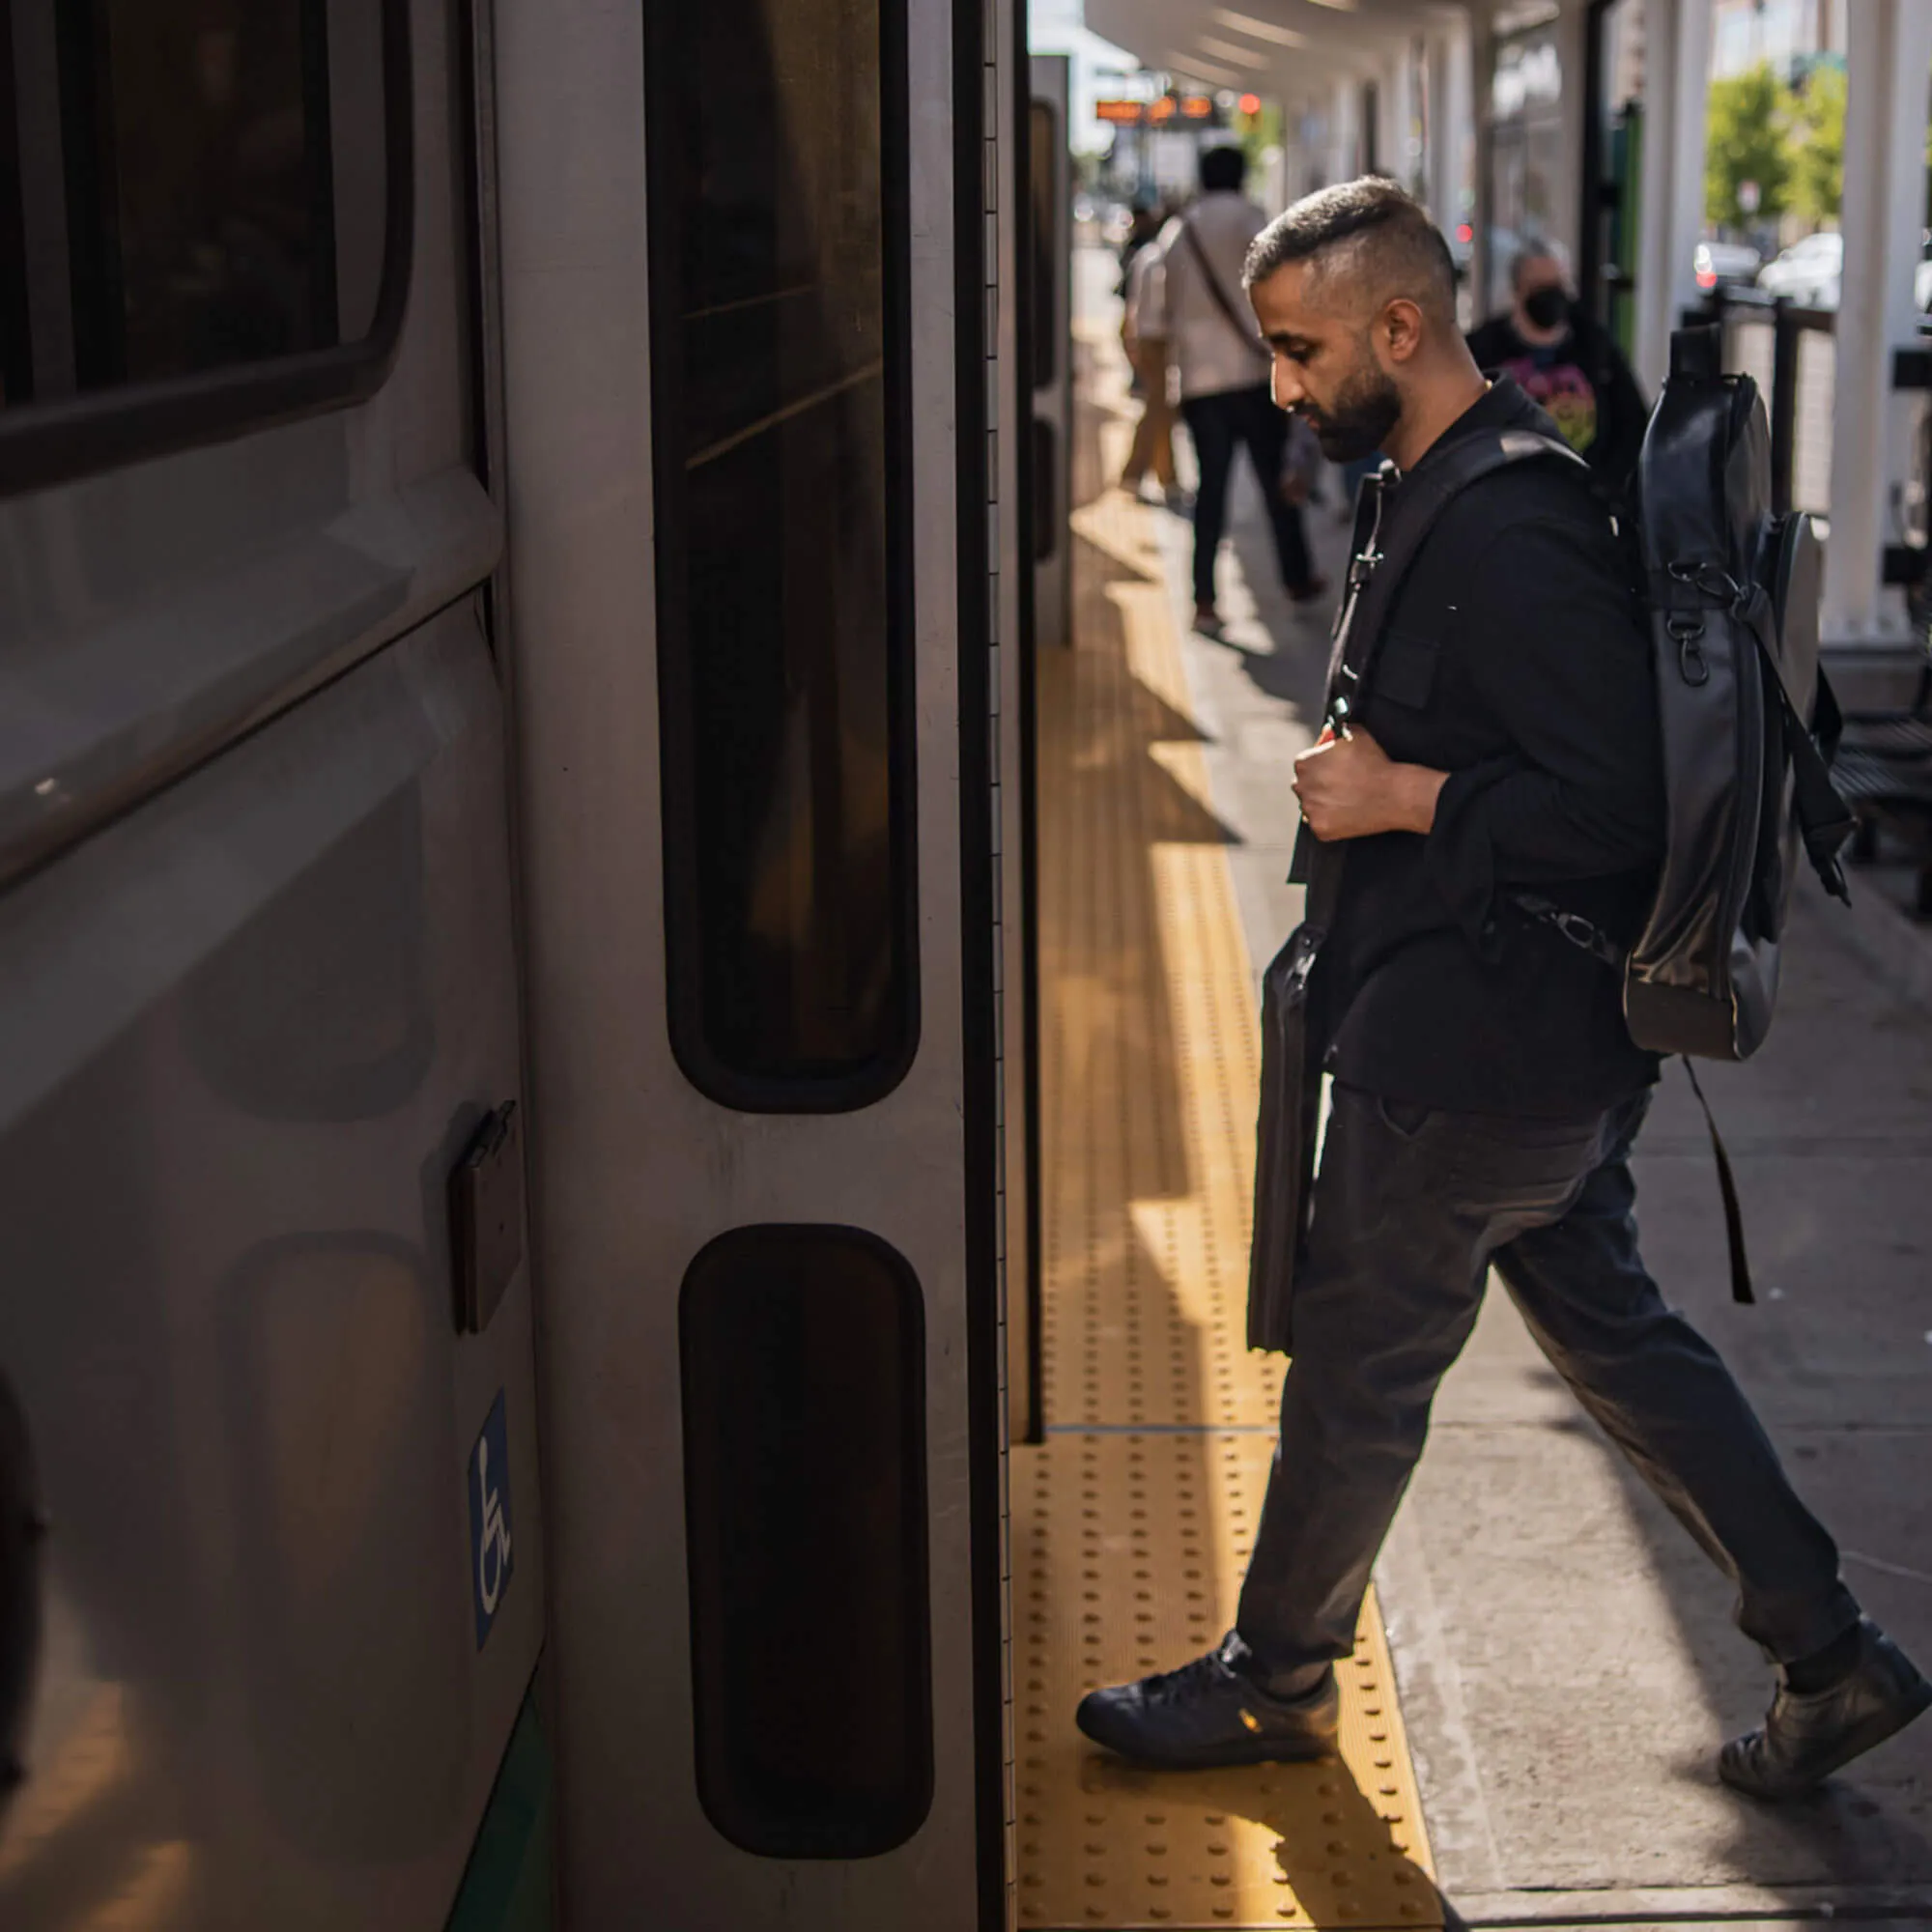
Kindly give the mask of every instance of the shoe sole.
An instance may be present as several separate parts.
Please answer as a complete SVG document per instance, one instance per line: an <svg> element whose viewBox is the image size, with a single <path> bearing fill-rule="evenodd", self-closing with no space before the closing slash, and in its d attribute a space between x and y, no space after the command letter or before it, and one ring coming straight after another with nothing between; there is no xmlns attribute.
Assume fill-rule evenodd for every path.
<svg viewBox="0 0 1932 1932"><path fill-rule="evenodd" d="M1295 1747L1283 1741L1255 1740L1215 1749L1210 1753L1181 1756L1150 1754L1094 1736L1082 1727L1083 1736L1123 1761L1148 1769L1181 1771L1236 1768L1267 1764L1291 1765L1334 1760L1339 1754L1339 1743L1311 1740Z"/></svg>
<svg viewBox="0 0 1932 1932"><path fill-rule="evenodd" d="M1766 1802L1776 1803L1805 1794L1850 1763L1899 1733L1932 1708L1932 1683L1921 1679L1914 1688L1904 1705L1891 1712L1878 1714L1864 1725L1848 1734L1822 1766L1802 1780L1783 1784L1765 1784L1733 1775L1721 1753L1718 1765L1721 1781L1740 1792Z"/></svg>

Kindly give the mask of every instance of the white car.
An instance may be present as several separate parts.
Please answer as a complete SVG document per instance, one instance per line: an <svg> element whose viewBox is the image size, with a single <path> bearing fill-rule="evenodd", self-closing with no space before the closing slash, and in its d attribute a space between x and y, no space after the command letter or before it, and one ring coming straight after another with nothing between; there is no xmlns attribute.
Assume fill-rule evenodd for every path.
<svg viewBox="0 0 1932 1932"><path fill-rule="evenodd" d="M1693 263L1695 279L1700 292L1711 293L1727 284L1750 283L1762 265L1762 257L1756 249L1747 245L1708 241L1697 243Z"/></svg>
<svg viewBox="0 0 1932 1932"><path fill-rule="evenodd" d="M1921 316L1932 314L1932 257L1920 262L1915 270L1914 285L1915 307Z"/></svg>
<svg viewBox="0 0 1932 1932"><path fill-rule="evenodd" d="M1832 310L1838 306L1843 262L1843 235L1824 231L1806 238L1782 252L1757 273L1757 287L1775 295L1787 297L1800 305Z"/></svg>

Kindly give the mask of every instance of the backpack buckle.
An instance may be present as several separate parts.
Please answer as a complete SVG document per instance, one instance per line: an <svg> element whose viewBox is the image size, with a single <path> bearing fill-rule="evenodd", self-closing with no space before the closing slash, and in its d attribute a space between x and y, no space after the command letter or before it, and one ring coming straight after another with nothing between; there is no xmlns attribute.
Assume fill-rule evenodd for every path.
<svg viewBox="0 0 1932 1932"><path fill-rule="evenodd" d="M1694 589L1701 595L1739 611L1751 594L1747 587L1739 583L1720 565L1708 560L1679 560L1665 564L1666 574L1673 582Z"/></svg>
<svg viewBox="0 0 1932 1932"><path fill-rule="evenodd" d="M1709 680L1710 669L1701 646L1706 628L1702 618L1684 612L1671 612L1665 619L1665 630L1678 648L1680 672L1686 682L1693 686L1701 686Z"/></svg>

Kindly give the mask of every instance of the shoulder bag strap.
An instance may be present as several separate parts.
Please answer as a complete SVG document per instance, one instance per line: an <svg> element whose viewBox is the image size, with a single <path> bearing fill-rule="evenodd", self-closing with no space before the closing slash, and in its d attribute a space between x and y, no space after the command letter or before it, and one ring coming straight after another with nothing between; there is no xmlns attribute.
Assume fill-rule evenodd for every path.
<svg viewBox="0 0 1932 1932"><path fill-rule="evenodd" d="M1691 653L1704 630L1703 612L1726 606L1748 632L1763 662L1779 707L1781 730L1791 762L1795 807L1807 857L1826 890L1849 904L1849 890L1837 853L1856 829L1855 815L1833 782L1830 768L1843 724L1839 709L1821 665L1808 722L1786 679L1771 632L1772 605L1762 584L1751 581L1740 586L1720 566L1694 559L1670 563L1651 575L1652 596L1681 652Z"/></svg>
<svg viewBox="0 0 1932 1932"><path fill-rule="evenodd" d="M1327 724L1339 731L1358 712L1369 686L1392 604L1437 519L1460 493L1492 472L1530 460L1557 460L1587 480L1589 467L1568 445L1532 430L1507 429L1461 437L1402 483L1400 494L1384 515L1386 484L1381 476L1367 478L1357 511L1356 539L1337 625L1325 708ZM1289 880L1307 885L1309 922L1324 927L1337 898L1346 843L1323 845L1303 825L1298 832Z"/></svg>
<svg viewBox="0 0 1932 1932"><path fill-rule="evenodd" d="M1264 359L1269 353L1252 324L1244 320L1225 289L1192 223L1184 215L1180 222L1180 229L1212 298L1223 316L1244 344Z"/></svg>

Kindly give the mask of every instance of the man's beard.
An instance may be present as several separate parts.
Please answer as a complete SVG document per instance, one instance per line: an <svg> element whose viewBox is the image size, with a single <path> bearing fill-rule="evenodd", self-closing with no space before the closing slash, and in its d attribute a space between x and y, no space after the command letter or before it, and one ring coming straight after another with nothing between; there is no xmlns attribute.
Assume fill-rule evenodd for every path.
<svg viewBox="0 0 1932 1932"><path fill-rule="evenodd" d="M1332 463L1349 464L1377 454L1402 417L1402 395L1393 381L1372 361L1343 384L1329 408L1313 412L1313 426L1323 455Z"/></svg>

